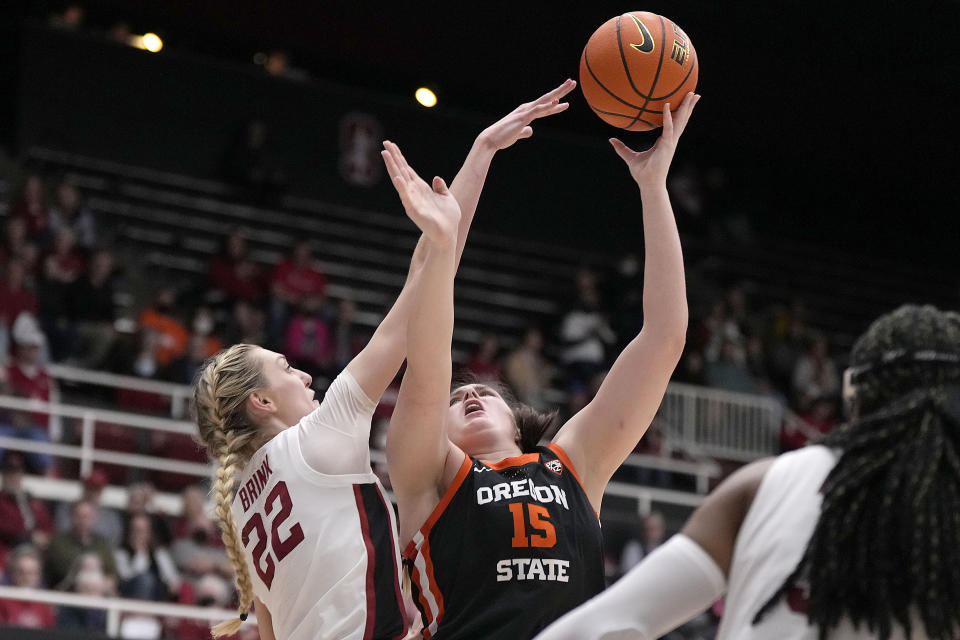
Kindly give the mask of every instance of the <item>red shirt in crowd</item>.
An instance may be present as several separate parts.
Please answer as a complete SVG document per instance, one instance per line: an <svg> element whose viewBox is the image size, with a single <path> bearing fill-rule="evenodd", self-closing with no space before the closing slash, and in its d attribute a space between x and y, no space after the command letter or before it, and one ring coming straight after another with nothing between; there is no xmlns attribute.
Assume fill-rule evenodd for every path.
<svg viewBox="0 0 960 640"><path fill-rule="evenodd" d="M33 516L34 521L33 528L28 530L21 506L16 496L6 492L0 492L0 544L10 549L19 544L30 541L30 535L34 529L48 533L53 533L53 521L44 503L38 499L24 496L24 508L29 509Z"/></svg>
<svg viewBox="0 0 960 640"><path fill-rule="evenodd" d="M52 386L51 378L46 370L38 366L32 376L22 369L15 360L8 366L7 378L8 384L15 394L22 397L50 401Z"/></svg>
<svg viewBox="0 0 960 640"><path fill-rule="evenodd" d="M300 298L309 295L324 295L327 283L327 278L321 271L310 265L298 266L289 260L284 260L275 267L271 282L289 296Z"/></svg>
<svg viewBox="0 0 960 640"><path fill-rule="evenodd" d="M9 288L6 282L0 281L0 324L5 324L11 326L20 313L26 311L35 314L37 309L37 301L35 295L30 291L26 289L13 290Z"/></svg>
<svg viewBox="0 0 960 640"><path fill-rule="evenodd" d="M53 607L49 604L45 603L14 600L0 600L0 623L16 626L39 629L55 627L56 620Z"/></svg>
<svg viewBox="0 0 960 640"><path fill-rule="evenodd" d="M245 260L237 262L221 256L213 259L209 265L209 281L211 286L224 292L232 298L240 300L255 301L264 296L265 282L259 267L255 263Z"/></svg>

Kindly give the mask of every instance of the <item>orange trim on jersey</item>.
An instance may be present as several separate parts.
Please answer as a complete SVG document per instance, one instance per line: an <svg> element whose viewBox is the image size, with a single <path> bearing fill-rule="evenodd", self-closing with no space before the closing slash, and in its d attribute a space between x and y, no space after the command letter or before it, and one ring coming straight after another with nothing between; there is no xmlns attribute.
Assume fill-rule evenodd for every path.
<svg viewBox="0 0 960 640"><path fill-rule="evenodd" d="M437 604L437 614L435 620L438 624L443 619L444 613L444 600L436 579L430 552L429 538L425 538L424 543L421 549L421 554L424 559L430 585L430 589ZM425 638L430 637L424 633ZM426 627L430 627L427 623Z"/></svg>
<svg viewBox="0 0 960 640"><path fill-rule="evenodd" d="M433 526L442 514L463 482L472 467L472 461L470 457L465 455L464 460L461 466L453 480L438 504L425 522L419 530L423 537L425 546L429 537L429 533ZM417 549L414 540L411 540L404 550L404 557L412 561L415 558Z"/></svg>
<svg viewBox="0 0 960 640"><path fill-rule="evenodd" d="M483 463L488 467L495 470L501 470L508 467L519 466L533 462L537 462L539 459L539 453L530 453L505 459L493 464Z"/></svg>
<svg viewBox="0 0 960 640"><path fill-rule="evenodd" d="M550 443L546 447L556 454L558 458L572 473L585 495L587 494L582 482L574 466L563 448L554 443ZM597 517L599 520L599 513L595 510L594 510Z"/></svg>

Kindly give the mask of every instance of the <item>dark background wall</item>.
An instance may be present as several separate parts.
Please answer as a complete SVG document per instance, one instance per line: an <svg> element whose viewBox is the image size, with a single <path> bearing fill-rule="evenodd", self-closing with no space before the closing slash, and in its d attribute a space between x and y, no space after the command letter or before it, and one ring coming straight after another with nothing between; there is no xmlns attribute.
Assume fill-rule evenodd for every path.
<svg viewBox="0 0 960 640"><path fill-rule="evenodd" d="M24 36L19 75L8 70L15 55L0 59L0 75L17 75L26 95L3 106L24 131L19 143L81 140L92 151L122 140L118 154L165 167L212 173L244 118L259 114L272 124L275 145L288 160L295 185L336 201L380 207L393 205L390 191L347 188L335 179L339 117L358 108L379 118L385 136L396 138L427 173L453 174L471 138L484 124L576 72L580 50L593 29L610 16L632 8L668 14L689 32L702 62L699 91L704 95L676 162L721 167L726 175L724 211L746 216L761 236L809 241L844 249L951 263L958 233L955 110L960 54L952 43L960 27L960 4L954 0L921 3L731 2L649 0L642 7L611 2L370 3L333 0L321 3L264 3L253 0L168 1L141 3L101 0L84 3L91 28L104 28L117 18L127 20L136 32L157 30L168 44L160 56L74 41L40 44L41 36ZM624 173L606 147L605 138L617 132L593 116L577 92L569 113L538 128L537 139L499 159L486 192L483 225L496 230L506 221L518 234L598 246L631 238L621 231L634 228L636 199ZM308 87L261 78L249 62L253 51L285 47L314 80ZM2 7L5 27L27 17L41 18L63 3L11 1ZM442 107L427 113L411 104L412 87L425 81L439 87ZM627 134L629 144L650 144L651 135ZM17 37L0 42L8 51Z"/></svg>

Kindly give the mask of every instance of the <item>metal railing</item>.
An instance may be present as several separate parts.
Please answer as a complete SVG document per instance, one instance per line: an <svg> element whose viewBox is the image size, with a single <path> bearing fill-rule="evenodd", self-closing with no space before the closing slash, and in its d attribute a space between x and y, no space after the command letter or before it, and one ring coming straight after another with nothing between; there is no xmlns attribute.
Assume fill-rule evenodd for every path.
<svg viewBox="0 0 960 640"><path fill-rule="evenodd" d="M56 379L85 384L146 392L170 398L171 418L181 418L186 415L187 402L192 398L193 391L192 386L152 380L100 371L78 368L61 364L48 364L47 369L50 376Z"/></svg>
<svg viewBox="0 0 960 640"><path fill-rule="evenodd" d="M23 438L0 436L0 448L31 452L79 460L81 478L90 473L94 462L151 470L172 472L209 479L215 471L213 465L96 448L94 442L96 423L101 422L151 430L193 435L196 427L190 422L145 416L108 410L51 403L37 400L0 395L0 409L48 413L56 416L81 420L81 439L79 445L35 441ZM652 456L632 455L624 464L629 467L660 469L695 477L699 494L681 492L620 482L611 482L605 494L635 499L641 511L653 502L693 506L699 503L709 488L709 480L720 476L720 466L710 462L690 462ZM383 450L371 449L371 460L383 464L386 460Z"/></svg>
<svg viewBox="0 0 960 640"><path fill-rule="evenodd" d="M779 438L784 415L784 407L773 398L762 396L701 387L687 384L670 383L659 412L665 434L672 448L681 450L696 457L717 458L745 462L779 453Z"/></svg>
<svg viewBox="0 0 960 640"><path fill-rule="evenodd" d="M107 636L118 637L121 629L122 614L127 613L148 616L221 622L238 616L236 610L173 604L131 599L88 596L58 591L8 586L0 586L0 599L47 603L53 605L105 610L107 614ZM256 624L256 616L251 612L245 623L247 625Z"/></svg>

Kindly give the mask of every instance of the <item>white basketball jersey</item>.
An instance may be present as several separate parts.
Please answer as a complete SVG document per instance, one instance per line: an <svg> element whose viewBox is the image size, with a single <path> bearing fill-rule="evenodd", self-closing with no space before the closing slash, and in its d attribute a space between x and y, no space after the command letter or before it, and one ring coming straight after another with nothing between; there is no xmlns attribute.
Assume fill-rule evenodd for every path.
<svg viewBox="0 0 960 640"><path fill-rule="evenodd" d="M838 459L835 451L822 446L810 446L779 456L765 474L755 498L742 524L736 541L718 640L818 640L818 629L808 625L805 610L806 598L801 589L795 589L781 598L755 626L752 622L758 611L782 585L801 560L819 518L822 499L820 488ZM862 624L859 630L846 621L831 633L830 638L840 640L865 640L876 638ZM926 640L923 625L918 622L914 624L914 640ZM903 640L902 628L896 627L890 640Z"/></svg>
<svg viewBox="0 0 960 640"><path fill-rule="evenodd" d="M278 434L254 454L242 473L232 508L241 538L255 594L271 612L275 637L290 640L401 638L406 632L399 578L401 565L393 509L370 466L368 442L371 418L375 405L346 371L331 384L321 406L292 427Z"/></svg>

